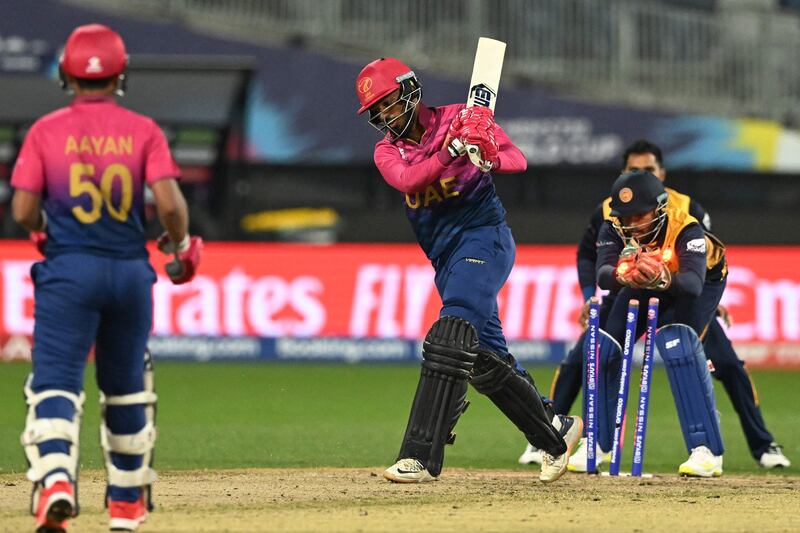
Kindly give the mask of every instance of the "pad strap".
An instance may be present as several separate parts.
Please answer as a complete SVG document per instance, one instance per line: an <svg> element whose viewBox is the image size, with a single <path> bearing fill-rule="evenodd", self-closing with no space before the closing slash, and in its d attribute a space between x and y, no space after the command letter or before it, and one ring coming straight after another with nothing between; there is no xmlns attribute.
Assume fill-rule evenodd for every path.
<svg viewBox="0 0 800 533"><path fill-rule="evenodd" d="M152 450L156 439L156 430L152 421L148 421L144 427L139 432L132 434L114 434L109 431L105 424L103 424L104 431L101 434L101 446L103 450L113 452L131 455L140 455L148 452Z"/></svg>
<svg viewBox="0 0 800 533"><path fill-rule="evenodd" d="M71 442L77 442L79 439L79 434L80 428L72 421L60 418L38 418L27 424L24 432L21 436L21 443L25 446L38 444L55 439L65 440Z"/></svg>
<svg viewBox="0 0 800 533"><path fill-rule="evenodd" d="M101 391L100 396L100 404L108 406L120 406L144 404L154 404L157 400L157 396L154 392L146 391L135 393L125 395L111 396L105 396Z"/></svg>
<svg viewBox="0 0 800 533"><path fill-rule="evenodd" d="M150 485L157 480L157 474L149 465L144 464L139 468L135 470L122 470L111 464L107 464L108 483L117 487L130 488L135 488Z"/></svg>

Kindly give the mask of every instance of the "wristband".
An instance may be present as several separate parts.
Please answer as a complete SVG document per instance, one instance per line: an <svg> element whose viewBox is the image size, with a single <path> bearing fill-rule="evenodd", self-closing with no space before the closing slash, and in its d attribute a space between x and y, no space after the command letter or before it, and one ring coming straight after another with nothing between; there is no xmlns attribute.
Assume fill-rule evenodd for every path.
<svg viewBox="0 0 800 533"><path fill-rule="evenodd" d="M189 248L190 244L190 237L188 233L189 232L187 232L181 242L176 245L175 248L175 253L181 253L185 251Z"/></svg>

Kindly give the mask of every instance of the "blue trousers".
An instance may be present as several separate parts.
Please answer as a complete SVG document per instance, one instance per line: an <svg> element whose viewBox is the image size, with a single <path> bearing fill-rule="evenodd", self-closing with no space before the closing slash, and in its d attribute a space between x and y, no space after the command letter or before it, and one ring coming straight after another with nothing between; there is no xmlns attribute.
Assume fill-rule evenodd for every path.
<svg viewBox="0 0 800 533"><path fill-rule="evenodd" d="M511 232L506 224L495 226L488 226L464 231L450 253L434 261L435 283L443 304L439 316L456 316L469 322L476 328L481 346L488 348L502 357L508 357L508 349L498 314L497 295L509 276L515 260L516 248Z"/></svg>
<svg viewBox="0 0 800 533"><path fill-rule="evenodd" d="M83 378L88 352L95 345L96 375L98 387L107 397L134 393L143 391L143 358L152 324L152 286L157 278L147 259L123 260L70 252L34 264L31 273L35 288L35 314L32 388L35 393L53 389L63 390L78 394L83 390ZM113 434L137 433L146 423L143 405L109 406L106 411L106 423ZM53 397L37 405L37 416L71 419L75 408L65 398ZM141 467L141 457L112 453L112 460L118 468L129 470ZM68 452L69 443L62 440L50 440L39 445L40 453ZM138 495L138 489L124 489L112 486L110 496L115 499L133 501Z"/></svg>

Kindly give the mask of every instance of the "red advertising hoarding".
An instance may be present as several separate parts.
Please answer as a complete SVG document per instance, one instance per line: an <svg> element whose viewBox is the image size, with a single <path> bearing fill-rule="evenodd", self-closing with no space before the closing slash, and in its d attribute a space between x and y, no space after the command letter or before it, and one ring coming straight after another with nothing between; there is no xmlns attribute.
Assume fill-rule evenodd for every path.
<svg viewBox="0 0 800 533"><path fill-rule="evenodd" d="M416 245L342 244L323 246L286 244L207 243L199 276L190 284L174 287L163 274L164 256L155 251L151 257L160 278L154 289L154 335L161 337L185 336L283 338L420 339L437 316L440 301L433 282L433 269ZM729 247L730 277L723 300L736 320L728 332L741 355L751 363L800 367L800 247L741 247ZM498 300L501 318L509 341L572 342L580 332L574 318L582 302L575 271L575 246L520 245L516 265ZM27 241L1 241L0 254L0 343L31 334L33 323L33 291L28 271L37 254Z"/></svg>

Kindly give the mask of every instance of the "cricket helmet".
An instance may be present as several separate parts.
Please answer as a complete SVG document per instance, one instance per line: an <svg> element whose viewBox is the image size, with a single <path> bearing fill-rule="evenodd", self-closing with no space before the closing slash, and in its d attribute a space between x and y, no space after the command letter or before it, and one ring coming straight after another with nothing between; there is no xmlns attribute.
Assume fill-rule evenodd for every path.
<svg viewBox="0 0 800 533"><path fill-rule="evenodd" d="M411 81L409 89L418 89L420 85L413 71L400 60L393 58L380 58L366 65L361 71L356 80L356 92L361 105L357 113L361 114L379 101L398 89L403 89L404 82Z"/></svg>
<svg viewBox="0 0 800 533"><path fill-rule="evenodd" d="M87 79L99 79L122 75L128 66L128 57L123 40L119 34L108 27L100 24L90 24L77 27L69 36L59 63L61 71L76 78Z"/></svg>
<svg viewBox="0 0 800 533"><path fill-rule="evenodd" d="M411 128L417 107L421 99L421 85L413 71L400 60L393 58L381 58L370 63L363 68L356 81L356 92L361 103L358 114L370 110L369 122L382 135L388 135L389 139L394 142L403 137ZM399 95L396 101L390 104L387 108L392 108L397 105L402 105L402 112L389 118L382 112L378 111L374 106L389 95L398 90Z"/></svg>
<svg viewBox="0 0 800 533"><path fill-rule="evenodd" d="M651 173L646 171L635 171L624 173L619 176L612 186L611 192L610 213L615 227L624 239L630 238L634 232L639 234L638 240L643 244L647 244L647 239L654 240L665 223L667 214L666 210L668 195L661 180ZM627 226L622 224L621 218L643 214L656 210L656 217L652 222L648 222L651 228L641 228L636 225Z"/></svg>

